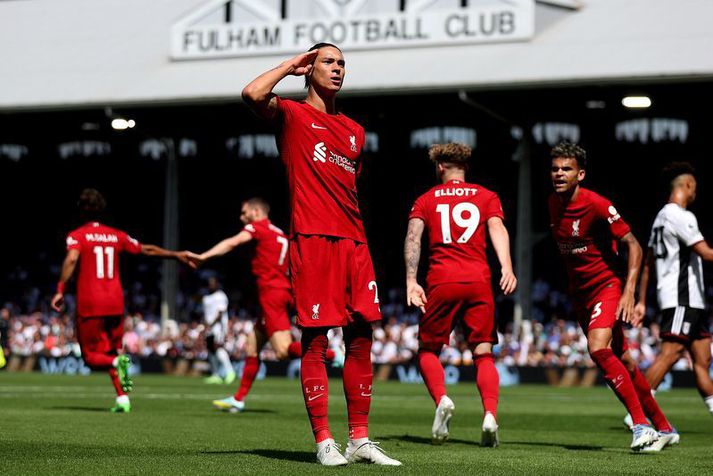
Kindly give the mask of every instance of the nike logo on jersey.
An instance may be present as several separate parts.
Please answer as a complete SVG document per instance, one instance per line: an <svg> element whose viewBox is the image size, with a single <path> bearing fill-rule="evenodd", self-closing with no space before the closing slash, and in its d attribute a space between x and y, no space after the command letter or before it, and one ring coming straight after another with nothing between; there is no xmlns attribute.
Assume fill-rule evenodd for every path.
<svg viewBox="0 0 713 476"><path fill-rule="evenodd" d="M312 401L324 395L324 394L321 393L313 396L308 396L308 401Z"/></svg>
<svg viewBox="0 0 713 476"><path fill-rule="evenodd" d="M313 122L312 124L311 122L311 127L315 129L327 130L327 128L322 126L317 125Z"/></svg>

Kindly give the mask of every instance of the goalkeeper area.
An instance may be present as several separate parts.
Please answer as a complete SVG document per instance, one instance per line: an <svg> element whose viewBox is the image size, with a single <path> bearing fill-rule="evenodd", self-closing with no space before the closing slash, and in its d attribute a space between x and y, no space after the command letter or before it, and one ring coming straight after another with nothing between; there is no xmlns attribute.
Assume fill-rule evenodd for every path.
<svg viewBox="0 0 713 476"><path fill-rule="evenodd" d="M479 447L482 412L475 384L459 384L447 388L457 407L451 425L451 439L442 446L431 446L430 431L434 408L424 386L376 381L370 423L372 440L383 442L390 454L404 462L402 468L351 465L337 470L315 465L314 446L297 379L271 378L256 382L244 413L228 414L212 409L211 400L231 394L231 386L208 386L198 379L163 376L137 377L131 414L111 414L107 410L114 400L106 375L80 376L50 376L33 373L0 374L0 474L213 474L363 474L368 473L433 474L652 474L694 474L710 472L711 418L694 389L677 389L657 394L657 400L681 434L681 444L656 454L632 454L629 448L631 433L624 428L622 407L608 388L562 388L534 385L501 388L499 415L501 446L496 449ZM333 379L330 383L330 420L336 441L345 444L347 431L345 403L340 381Z"/></svg>

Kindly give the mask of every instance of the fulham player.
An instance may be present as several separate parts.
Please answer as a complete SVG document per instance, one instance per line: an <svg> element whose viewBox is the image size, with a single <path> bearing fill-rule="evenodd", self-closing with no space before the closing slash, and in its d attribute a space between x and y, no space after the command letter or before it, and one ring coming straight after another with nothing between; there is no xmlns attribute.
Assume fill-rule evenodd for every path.
<svg viewBox="0 0 713 476"><path fill-rule="evenodd" d="M260 319L247 339L246 357L240 386L234 395L220 400L213 401L214 407L229 411L243 411L245 407L245 400L258 373L260 364L259 355L262 348L269 341L278 359L297 358L301 357L301 343L292 341L290 317L293 301L288 274L288 238L280 228L271 223L269 216L270 206L264 199L256 197L247 200L242 203L240 218L245 227L238 234L223 240L207 251L199 255L190 253L189 259L197 265L202 265L207 260L224 255L240 246L252 244L252 273L256 277L261 314ZM330 348L327 352L327 359L332 360L335 354Z"/></svg>
<svg viewBox="0 0 713 476"><path fill-rule="evenodd" d="M508 232L503 223L504 216L499 198L496 194L482 186L464 182L472 149L462 144L434 144L429 151L430 160L435 164L437 176L441 183L418 198L411 209L405 246L406 280L408 304L417 306L424 312L419 323L419 344L418 361L422 377L436 406L432 435L434 443L441 444L448 436L450 419L455 408L453 401L446 395L444 370L438 358L443 346L448 344L451 331L457 324L461 324L473 354L484 413L481 440L482 446L498 446L496 415L498 401L499 379L492 352L493 345L497 343L497 327L495 321L491 274L486 255L486 228L501 266L500 286L504 294L511 294L518 284L511 263ZM423 230L428 233L430 252L426 291L416 282Z"/></svg>
<svg viewBox="0 0 713 476"><path fill-rule="evenodd" d="M661 333L662 341L661 352L645 376L653 389L657 388L666 374L680 358L684 350L688 350L692 360L698 390L711 414L713 414L713 384L709 372L711 361L711 335L708 329L708 318L705 308L705 290L703 278L702 260L713 262L713 249L708 245L699 229L696 216L686 208L695 201L697 184L692 166L687 163L671 163L664 171L670 182L670 194L668 202L659 212L654 221L648 247L648 251L641 278L638 303L635 308L635 322L639 325L644 317L646 306L646 292L653 267L657 281L657 296L661 314Z"/></svg>
<svg viewBox="0 0 713 476"><path fill-rule="evenodd" d="M226 294L221 287L219 280L212 276L207 279L208 291L202 298L202 304L206 329L205 339L208 352L208 359L213 373L204 381L209 384L231 384L236 378L228 352L223 348L228 329L228 308L229 302Z"/></svg>
<svg viewBox="0 0 713 476"><path fill-rule="evenodd" d="M124 328L124 298L119 273L119 257L121 253L138 254L163 258L173 258L188 263L185 252L169 251L154 245L142 244L122 231L100 223L106 204L104 197L96 189L84 189L80 195L78 205L83 225L69 233L66 239L67 253L63 263L56 293L51 300L51 307L59 313L63 306L66 286L78 265L76 332L84 361L93 371L108 370L117 395L112 412L129 412L131 407L127 392L132 390L133 384L128 373L130 358L122 353Z"/></svg>
<svg viewBox="0 0 713 476"><path fill-rule="evenodd" d="M400 466L368 438L368 418L371 399L373 374L371 361L372 325L381 321L376 281L358 204L356 180L362 166L359 156L364 144L365 132L360 125L336 109L336 95L341 90L345 76L345 59L340 49L334 45L322 43L262 74L244 88L242 97L257 115L273 122L277 129L278 146L287 170L291 201L290 271L297 312L297 322L302 331L301 381L305 403L317 446L317 459L323 465L343 465L353 461ZM327 332L334 327L343 327L346 351L343 375L348 417L349 439L344 456L330 433L328 421L328 385L325 357L328 345ZM304 100L294 101L279 97L271 91L279 82L289 75L306 77L307 95Z"/></svg>
<svg viewBox="0 0 713 476"><path fill-rule="evenodd" d="M634 320L634 294L638 277L642 254L640 245L616 209L609 200L580 185L586 174L586 151L574 144L563 141L551 150L551 176L554 192L549 198L550 226L569 276L569 286L579 324L587 337L589 353L611 388L630 413L634 423L631 450L639 451L651 446L662 435L671 442L675 432L661 411L651 393L649 385L628 351L622 323ZM624 278L620 270L618 245L628 248L627 270ZM659 433L649 426L647 417L651 419Z"/></svg>

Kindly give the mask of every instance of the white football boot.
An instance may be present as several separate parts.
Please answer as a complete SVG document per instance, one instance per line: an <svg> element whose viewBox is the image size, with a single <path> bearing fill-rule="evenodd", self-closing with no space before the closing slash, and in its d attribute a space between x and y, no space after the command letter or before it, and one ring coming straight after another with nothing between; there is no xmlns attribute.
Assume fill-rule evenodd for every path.
<svg viewBox="0 0 713 476"><path fill-rule="evenodd" d="M666 447L675 445L680 442L680 436L675 427L671 432L663 431L658 431L658 439L652 444L646 447L645 447L640 451L645 452L659 452Z"/></svg>
<svg viewBox="0 0 713 476"><path fill-rule="evenodd" d="M651 426L639 424L634 426L633 431L633 438L630 446L633 451L640 451L656 442L659 438L658 433Z"/></svg>
<svg viewBox="0 0 713 476"><path fill-rule="evenodd" d="M444 444L442 443L449 438L449 425L455 406L452 400L447 396L443 396L440 401L436 409L432 429L432 442L437 445Z"/></svg>
<svg viewBox="0 0 713 476"><path fill-rule="evenodd" d="M349 442L345 454L346 460L350 463L362 463L393 466L402 466L401 462L390 457L385 454L384 450L380 447L378 442L373 442L367 439L365 442L360 443L356 443L351 440Z"/></svg>
<svg viewBox="0 0 713 476"><path fill-rule="evenodd" d="M327 466L340 466L347 465L348 463L347 459L341 454L339 445L332 439L326 439L317 444L317 459L320 464Z"/></svg>
<svg viewBox="0 0 713 476"><path fill-rule="evenodd" d="M632 431L634 426L633 421L631 415L627 413L628 414L624 417L623 422L624 426L630 431Z"/></svg>
<svg viewBox="0 0 713 476"><path fill-rule="evenodd" d="M481 446L488 447L496 447L499 445L498 426L494 416L489 411L485 415L482 426L481 441Z"/></svg>
<svg viewBox="0 0 713 476"><path fill-rule="evenodd" d="M212 403L215 408L232 413L240 412L244 411L245 407L245 403L242 401L238 401L232 396L222 399L218 400L214 400Z"/></svg>

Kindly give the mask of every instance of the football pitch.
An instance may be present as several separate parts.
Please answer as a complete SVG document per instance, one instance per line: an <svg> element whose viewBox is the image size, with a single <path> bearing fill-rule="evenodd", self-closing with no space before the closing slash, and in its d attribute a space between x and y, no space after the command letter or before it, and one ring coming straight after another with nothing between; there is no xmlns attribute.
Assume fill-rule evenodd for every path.
<svg viewBox="0 0 713 476"><path fill-rule="evenodd" d="M198 379L161 376L139 376L132 397L132 414L110 414L107 409L114 403L108 376L55 376L1 373L0 378L0 474L279 474L549 474L713 474L713 421L694 389L679 389L657 396L665 412L681 433L681 444L657 454L632 454L628 449L631 434L622 427L622 407L608 388L570 389L528 385L501 389L499 416L501 446L495 449L479 447L481 408L474 383L447 387L457 407L451 426L451 438L443 447L430 445L430 430L434 408L423 385L380 382L375 385L370 424L372 440L379 441L388 454L402 461L404 466L395 468L355 465L339 468L322 468L315 463L315 453L298 381L275 378L255 382L245 413L230 414L211 409L211 400L231 394L234 386L208 386ZM332 430L338 443L346 444L346 411L340 380L330 380L330 410Z"/></svg>

